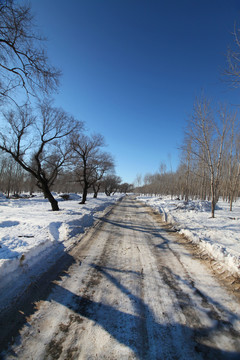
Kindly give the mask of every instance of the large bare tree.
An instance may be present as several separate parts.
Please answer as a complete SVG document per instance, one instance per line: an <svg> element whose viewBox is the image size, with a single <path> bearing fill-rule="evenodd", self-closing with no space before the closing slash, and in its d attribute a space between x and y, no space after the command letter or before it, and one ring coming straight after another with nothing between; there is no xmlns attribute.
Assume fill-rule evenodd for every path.
<svg viewBox="0 0 240 360"><path fill-rule="evenodd" d="M35 96L42 92L47 93L57 87L60 72L50 65L46 53L44 45L45 45L44 39L38 35L34 24L30 6L13 0L2 0L0 3L0 100L11 99L15 101L18 97L19 90L24 89L25 95L29 96L30 94Z"/></svg>
<svg viewBox="0 0 240 360"><path fill-rule="evenodd" d="M26 171L32 175L37 180L37 185L42 191L51 204L53 211L59 210L58 203L51 193L50 189L57 177L64 164L69 160L71 152L70 143L70 135L82 129L83 124L77 121L63 110L52 106L49 102L44 102L39 105L39 111L37 116L34 116L28 106L18 107L15 112L11 111L5 114L5 126L0 132L0 149L5 152L11 155L14 160Z"/></svg>

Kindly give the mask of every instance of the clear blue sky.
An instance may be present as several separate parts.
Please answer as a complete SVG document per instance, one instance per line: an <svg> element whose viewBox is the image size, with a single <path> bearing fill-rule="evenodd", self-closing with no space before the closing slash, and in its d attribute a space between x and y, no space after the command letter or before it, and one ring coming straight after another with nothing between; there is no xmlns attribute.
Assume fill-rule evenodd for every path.
<svg viewBox="0 0 240 360"><path fill-rule="evenodd" d="M104 137L108 145L106 150L112 153L116 162L116 171L123 181L133 182L137 173L144 174L157 171L161 160L170 168L170 157L173 170L178 166L178 149L183 137L183 130L187 119L191 113L195 97L204 93L216 101L226 101L240 104L240 90L230 90L220 79L220 71L226 64L225 56L228 46L233 40L232 33L235 21L240 25L240 0L225 0L81 0L30 0L35 18L42 34L48 38L48 52L51 63L62 70L63 74L59 91L54 97L56 105L61 106L77 118L85 122L89 132L100 132Z"/></svg>

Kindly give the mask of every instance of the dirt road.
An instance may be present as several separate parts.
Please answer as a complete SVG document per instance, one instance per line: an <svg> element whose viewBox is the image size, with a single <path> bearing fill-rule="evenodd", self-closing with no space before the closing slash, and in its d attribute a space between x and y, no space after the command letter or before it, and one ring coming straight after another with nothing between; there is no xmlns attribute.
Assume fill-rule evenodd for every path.
<svg viewBox="0 0 240 360"><path fill-rule="evenodd" d="M180 242L180 236L172 231L151 215L150 211L131 197L127 197L114 207L110 214L99 221L98 225L91 229L62 261L62 265L65 270L56 281L57 271L53 269L47 281L42 280L35 289L29 292L33 295L36 290L35 304L28 299L18 310L21 317L18 321L18 331L20 335L15 339L7 352L3 353L5 359L134 359L185 359L240 359L240 305L234 295L227 292L213 276L210 270L201 260L193 259L191 252ZM48 284L50 276L53 283L52 287Z"/></svg>

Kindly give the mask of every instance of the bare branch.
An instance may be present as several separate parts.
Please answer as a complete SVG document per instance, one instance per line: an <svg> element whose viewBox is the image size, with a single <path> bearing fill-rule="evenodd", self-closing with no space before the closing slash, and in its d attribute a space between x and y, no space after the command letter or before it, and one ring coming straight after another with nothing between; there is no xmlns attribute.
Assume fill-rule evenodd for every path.
<svg viewBox="0 0 240 360"><path fill-rule="evenodd" d="M0 92L1 100L14 98L13 93L13 89L20 88L24 89L27 96L31 95L38 96L39 91L46 93L57 90L60 72L50 65L46 53L42 46L44 45L44 39L36 34L30 7L27 5L20 5L12 0L2 0L0 10L0 66L2 70L0 80Z"/></svg>

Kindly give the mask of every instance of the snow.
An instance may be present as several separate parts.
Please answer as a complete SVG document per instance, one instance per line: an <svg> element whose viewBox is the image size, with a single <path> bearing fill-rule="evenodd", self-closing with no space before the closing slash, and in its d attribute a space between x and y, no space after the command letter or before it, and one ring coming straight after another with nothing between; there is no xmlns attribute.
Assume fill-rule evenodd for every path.
<svg viewBox="0 0 240 360"><path fill-rule="evenodd" d="M80 238L87 228L93 225L95 219L100 216L107 207L119 199L123 195L115 195L110 197L100 194L98 199L93 199L91 194L84 206L79 204L80 198L79 194L69 194L69 200L64 201L61 195L57 195L60 211L53 212L48 201L38 194L32 198L8 199L2 194L0 195L0 310L7 305L9 301L20 294L30 282L35 282L40 274L53 264L64 252L72 247ZM206 252L222 266L226 267L233 275L240 276L240 199L233 205L233 212L229 212L229 204L220 200L218 204L215 218L211 219L211 207L209 201L192 201L186 202L178 200L172 200L168 197L164 198L140 196L139 199L162 214L165 221L172 223L175 229L190 239L193 243L197 243L202 250Z"/></svg>
<svg viewBox="0 0 240 360"><path fill-rule="evenodd" d="M138 200L143 202L161 214L164 221L173 224L174 228L198 246L221 266L235 276L240 276L240 200L236 201L233 206L233 211L229 211L229 204L223 201L219 201L216 207L215 218L211 218L211 203L208 201L190 201L174 200L169 197L143 196L138 196Z"/></svg>
<svg viewBox="0 0 240 360"><path fill-rule="evenodd" d="M110 197L100 194L97 199L93 199L91 194L88 198L86 204L79 204L80 196L76 194L70 194L69 200L64 201L61 195L57 196L59 203L60 211L56 212L51 211L50 203L39 194L31 198L8 199L2 194L0 194L0 289L1 296L0 303L0 309L8 304L9 300L20 294L26 287L31 282L36 280L38 276L54 263L62 254L67 249L71 248L76 241L79 241L79 234L83 234L85 229L93 225L95 219L109 206L123 196L119 194Z"/></svg>
<svg viewBox="0 0 240 360"><path fill-rule="evenodd" d="M239 351L239 333L240 329L239 304L233 293L227 292L209 270L202 261L192 257L190 252L178 241L175 233L166 231L157 220L149 214L144 205L134 202L133 197L126 197L109 216L107 221L98 229L93 229L85 235L75 255L80 261L74 261L65 274L54 281L54 287L48 297L40 296L38 302L30 313L23 308L23 324L18 327L20 336L12 341L7 353L2 354L5 359L47 359L51 358L100 359L201 359L206 357L210 359L237 358Z"/></svg>

